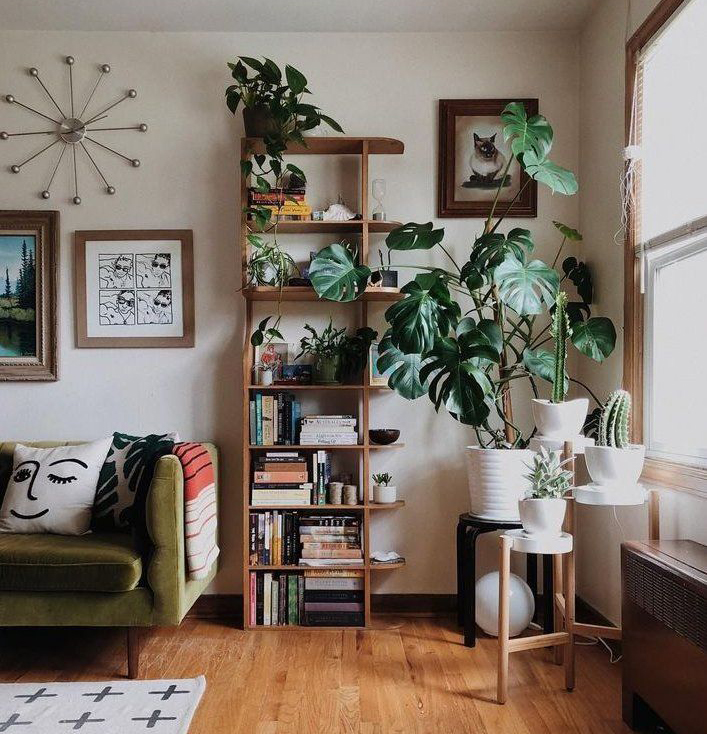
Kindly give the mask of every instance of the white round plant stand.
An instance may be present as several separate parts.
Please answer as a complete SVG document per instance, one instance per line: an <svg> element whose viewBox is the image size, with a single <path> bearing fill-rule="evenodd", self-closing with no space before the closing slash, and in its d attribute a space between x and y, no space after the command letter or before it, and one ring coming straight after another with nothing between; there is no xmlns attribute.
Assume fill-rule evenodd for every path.
<svg viewBox="0 0 707 734"><path fill-rule="evenodd" d="M539 452L541 447L549 451L563 451L565 443L562 439L538 435L530 439L529 448L535 452ZM575 455L584 454L584 450L585 446L593 446L595 443L594 439L586 437L581 435L577 435L569 439Z"/></svg>
<svg viewBox="0 0 707 734"><path fill-rule="evenodd" d="M587 485L575 487L573 491L574 498L577 504L599 506L636 506L643 505L649 496L644 486L640 484L625 486L599 485L592 483Z"/></svg>

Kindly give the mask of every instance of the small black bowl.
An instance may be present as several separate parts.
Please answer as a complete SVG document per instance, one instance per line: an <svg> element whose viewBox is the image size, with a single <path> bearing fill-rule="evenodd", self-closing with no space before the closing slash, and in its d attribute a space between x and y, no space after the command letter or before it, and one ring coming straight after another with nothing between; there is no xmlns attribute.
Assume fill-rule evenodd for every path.
<svg viewBox="0 0 707 734"><path fill-rule="evenodd" d="M388 445L394 443L400 436L400 429L382 428L384 429L369 429L369 437L371 442L380 445Z"/></svg>

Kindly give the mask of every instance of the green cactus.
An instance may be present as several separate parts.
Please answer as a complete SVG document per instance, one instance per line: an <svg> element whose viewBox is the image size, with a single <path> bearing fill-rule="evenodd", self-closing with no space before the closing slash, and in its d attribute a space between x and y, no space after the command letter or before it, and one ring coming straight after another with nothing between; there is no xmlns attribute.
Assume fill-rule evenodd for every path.
<svg viewBox="0 0 707 734"><path fill-rule="evenodd" d="M631 396L626 390L616 390L610 394L602 410L599 427L598 444L602 446L608 446L618 448L629 448L629 420L631 408Z"/></svg>
<svg viewBox="0 0 707 734"><path fill-rule="evenodd" d="M566 344L567 340L571 335L571 328L566 311L566 307L568 298L565 292L559 291L556 296L554 313L552 319L551 334L555 342L555 358L553 380L552 403L563 403L566 393L565 386L565 370L567 353Z"/></svg>

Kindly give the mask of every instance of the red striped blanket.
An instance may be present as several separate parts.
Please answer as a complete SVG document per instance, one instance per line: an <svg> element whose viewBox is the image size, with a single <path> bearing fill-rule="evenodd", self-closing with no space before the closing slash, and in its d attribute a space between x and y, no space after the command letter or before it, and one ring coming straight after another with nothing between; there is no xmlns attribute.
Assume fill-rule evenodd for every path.
<svg viewBox="0 0 707 734"><path fill-rule="evenodd" d="M217 542L217 503L214 470L209 452L201 443L183 442L174 444L173 452L178 458L182 466L184 477L184 492L185 546L188 572L191 579L198 579L206 577L209 569L219 553Z"/></svg>

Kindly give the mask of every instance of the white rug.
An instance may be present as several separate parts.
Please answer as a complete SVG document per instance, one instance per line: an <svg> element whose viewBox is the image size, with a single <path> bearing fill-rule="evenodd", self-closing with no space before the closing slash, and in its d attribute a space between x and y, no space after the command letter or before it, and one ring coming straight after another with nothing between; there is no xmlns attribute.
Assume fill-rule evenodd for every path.
<svg viewBox="0 0 707 734"><path fill-rule="evenodd" d="M205 689L205 678L201 676L193 679L168 680L56 683L0 684L0 733L15 734L58 734L78 731L83 734L187 734L191 720Z"/></svg>

